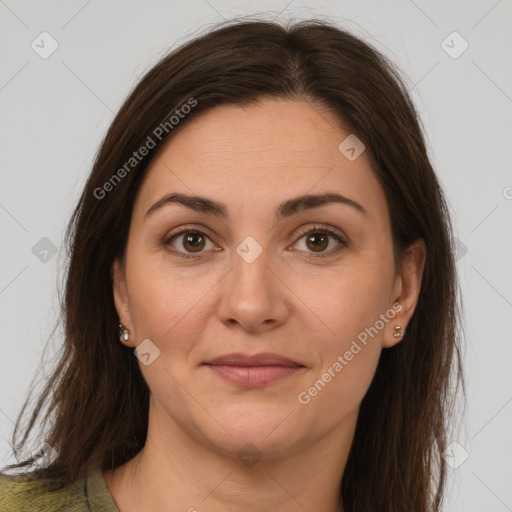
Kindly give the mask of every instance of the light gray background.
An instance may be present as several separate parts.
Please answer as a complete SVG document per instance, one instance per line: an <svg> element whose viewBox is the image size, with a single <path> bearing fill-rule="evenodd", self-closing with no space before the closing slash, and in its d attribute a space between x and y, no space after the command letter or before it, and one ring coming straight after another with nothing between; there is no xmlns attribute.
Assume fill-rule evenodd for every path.
<svg viewBox="0 0 512 512"><path fill-rule="evenodd" d="M512 48L512 2L508 0L453 1L399 0L387 1L272 1L196 0L187 2L89 1L28 2L0 0L0 71L1 159L0 218L2 245L0 271L1 356L0 361L0 465L14 462L9 445L11 430L30 383L41 361L49 363L59 349L58 341L43 355L43 351L58 314L56 284L63 251L55 255L32 249L45 236L60 250L65 226L81 190L99 144L111 120L137 79L168 49L194 35L206 25L239 15L267 13L280 19L327 18L365 38L391 58L405 74L426 130L430 152L450 203L460 245L458 265L464 299L466 332L465 367L469 396L460 431L453 437L470 455L457 469L450 470L450 494L445 511L512 511L512 379L510 369L512 361L512 241L510 226L512 210L511 136L512 106L512 70L509 62ZM44 30L50 33L60 46L48 59L42 59L30 46ZM469 48L456 59L449 56L440 44L455 30L469 43ZM445 42L456 52L462 48L460 39Z"/></svg>

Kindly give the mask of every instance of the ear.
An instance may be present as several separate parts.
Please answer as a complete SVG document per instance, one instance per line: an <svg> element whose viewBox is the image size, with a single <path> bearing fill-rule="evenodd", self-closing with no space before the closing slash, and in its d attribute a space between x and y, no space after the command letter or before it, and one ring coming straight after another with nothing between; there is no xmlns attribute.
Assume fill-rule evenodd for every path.
<svg viewBox="0 0 512 512"><path fill-rule="evenodd" d="M113 295L115 307L119 318L120 323L124 324L129 330L132 330L131 316L125 275L125 269L123 264L117 258L112 265L111 273L113 284Z"/></svg>
<svg viewBox="0 0 512 512"><path fill-rule="evenodd" d="M394 309L397 313L386 326L383 342L383 348L388 348L394 346L404 338L393 336L397 332L405 333L409 322L413 314L417 304L422 282L424 267L426 259L426 248L424 240L420 239L415 242L406 250L400 270L395 279L393 294ZM402 328L399 331L394 328L398 325ZM398 307L395 303L399 303Z"/></svg>

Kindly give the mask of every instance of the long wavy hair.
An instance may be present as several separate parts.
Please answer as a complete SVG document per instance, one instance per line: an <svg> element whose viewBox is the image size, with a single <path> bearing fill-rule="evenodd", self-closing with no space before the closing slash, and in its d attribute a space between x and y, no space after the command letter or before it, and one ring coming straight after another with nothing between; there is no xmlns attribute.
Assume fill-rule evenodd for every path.
<svg viewBox="0 0 512 512"><path fill-rule="evenodd" d="M459 288L455 264L455 246L447 203L427 153L423 130L403 77L384 55L360 38L328 22L316 19L284 24L262 20L235 20L217 25L165 55L138 82L115 117L99 149L86 184L66 232L67 262L62 301L63 343L61 354L32 410L29 421L22 423L29 398L20 412L11 439L17 462L6 469L35 467L33 478L51 478L55 488L61 488L97 467L110 470L132 459L144 446L148 428L149 391L132 350L119 342L118 319L113 300L111 269L114 259L124 255L134 201L146 170L158 149L193 118L218 105L251 105L265 98L300 99L324 105L339 116L340 121L366 145L366 154L385 193L390 214L395 261L399 265L406 249L417 239L425 240L427 254L419 299L403 341L392 348L383 350L372 382L361 404L355 434L340 486L340 494L346 512L441 511L446 485L446 464L442 455L448 443L449 426L455 417L459 384L465 390L462 368ZM54 448L56 455L45 467L37 465L35 456L19 458L35 425L41 416L40 440ZM148 144L149 136L154 145L143 158L133 160L133 152ZM186 112L175 126L168 121L177 112ZM195 101L193 108L181 108Z"/></svg>

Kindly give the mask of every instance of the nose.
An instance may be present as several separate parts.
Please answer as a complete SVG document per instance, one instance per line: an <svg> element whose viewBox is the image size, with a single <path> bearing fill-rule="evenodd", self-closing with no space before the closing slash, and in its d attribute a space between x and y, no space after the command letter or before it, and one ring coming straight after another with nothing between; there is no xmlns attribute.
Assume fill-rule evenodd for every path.
<svg viewBox="0 0 512 512"><path fill-rule="evenodd" d="M245 330L253 332L265 332L285 323L289 315L290 292L280 278L278 268L271 260L271 256L265 249L255 260L245 259L237 253L233 252L233 267L224 280L219 290L221 294L217 313L221 321L232 326L237 325Z"/></svg>

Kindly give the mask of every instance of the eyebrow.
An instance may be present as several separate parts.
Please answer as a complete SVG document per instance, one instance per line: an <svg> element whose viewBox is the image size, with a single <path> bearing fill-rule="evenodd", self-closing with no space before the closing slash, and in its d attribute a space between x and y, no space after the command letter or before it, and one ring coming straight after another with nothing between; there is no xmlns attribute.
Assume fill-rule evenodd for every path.
<svg viewBox="0 0 512 512"><path fill-rule="evenodd" d="M281 203L276 210L276 221L278 222L284 218L289 217L309 209L318 207L333 203L342 204L353 208L364 216L368 216L367 210L359 203L349 198L338 193L331 192L320 194L308 194L289 199ZM224 203L218 202L208 198L199 196L192 196L180 193L171 193L164 196L151 206L145 214L145 219L163 207L170 204L180 204L194 211L213 215L225 219L229 218L228 208Z"/></svg>

